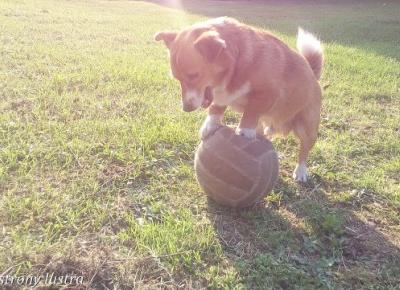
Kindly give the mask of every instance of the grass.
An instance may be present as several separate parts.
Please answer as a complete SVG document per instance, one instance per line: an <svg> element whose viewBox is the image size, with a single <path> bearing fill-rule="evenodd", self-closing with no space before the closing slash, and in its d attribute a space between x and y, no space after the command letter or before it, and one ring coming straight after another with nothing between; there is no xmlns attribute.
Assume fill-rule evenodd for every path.
<svg viewBox="0 0 400 290"><path fill-rule="evenodd" d="M83 289L202 289L400 289L400 96L399 3L388 1L304 1L300 4L289 1L183 1L184 12L158 2L92 1L2 0L0 4L0 228L0 273L15 274L73 273L85 276ZM178 84L168 77L169 66L164 46L152 42L153 33L165 29L178 29L202 19L223 15L233 16L258 27L269 28L293 46L298 25L319 35L325 44L326 63L321 83L329 86L324 93L320 137L310 157L311 182L299 186L290 178L297 150L294 138L275 140L274 145L282 156L280 179L274 190L261 205L249 210L235 211L220 207L207 200L196 183L192 167L194 151L198 142L197 132L206 112L181 113ZM229 112L228 121L238 122L239 115Z"/></svg>

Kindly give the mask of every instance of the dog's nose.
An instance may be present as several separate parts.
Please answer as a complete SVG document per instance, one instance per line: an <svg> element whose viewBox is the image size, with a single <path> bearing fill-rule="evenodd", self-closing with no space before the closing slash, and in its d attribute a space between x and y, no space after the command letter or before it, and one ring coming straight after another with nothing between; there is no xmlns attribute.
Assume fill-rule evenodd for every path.
<svg viewBox="0 0 400 290"><path fill-rule="evenodd" d="M192 105L194 104L188 103L183 103L183 111L188 112L194 111L195 109L196 108Z"/></svg>

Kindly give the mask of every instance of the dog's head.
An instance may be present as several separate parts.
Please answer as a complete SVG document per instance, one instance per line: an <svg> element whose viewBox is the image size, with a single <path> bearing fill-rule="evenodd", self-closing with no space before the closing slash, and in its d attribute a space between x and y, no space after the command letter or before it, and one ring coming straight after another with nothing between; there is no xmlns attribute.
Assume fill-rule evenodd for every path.
<svg viewBox="0 0 400 290"><path fill-rule="evenodd" d="M217 31L205 28L190 28L180 32L169 32L171 31L160 32L155 35L155 40L159 41L163 40L169 51L171 68L173 76L180 81L182 92L182 102L183 110L187 112L193 111L200 107L207 108L213 101L212 88L222 83L228 71L232 66L232 59L229 54L225 40L222 39Z"/></svg>

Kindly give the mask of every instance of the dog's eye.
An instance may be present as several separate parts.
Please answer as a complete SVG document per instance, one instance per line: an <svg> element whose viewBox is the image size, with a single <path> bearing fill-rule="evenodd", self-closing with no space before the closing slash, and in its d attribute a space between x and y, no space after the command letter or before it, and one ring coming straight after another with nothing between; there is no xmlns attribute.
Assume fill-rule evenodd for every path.
<svg viewBox="0 0 400 290"><path fill-rule="evenodd" d="M193 81L194 80L198 78L199 77L199 73L190 73L186 75L188 76L187 77L188 79Z"/></svg>

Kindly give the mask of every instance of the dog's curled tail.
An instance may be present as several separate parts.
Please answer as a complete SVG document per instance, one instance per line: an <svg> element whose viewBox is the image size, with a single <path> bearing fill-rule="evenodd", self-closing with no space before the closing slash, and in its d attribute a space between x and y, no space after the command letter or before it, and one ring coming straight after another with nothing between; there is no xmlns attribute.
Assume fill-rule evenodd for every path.
<svg viewBox="0 0 400 290"><path fill-rule="evenodd" d="M314 73L317 79L319 79L321 75L324 58L323 53L323 49L321 43L315 36L299 27L298 31L297 42L297 48L300 53L305 57Z"/></svg>

